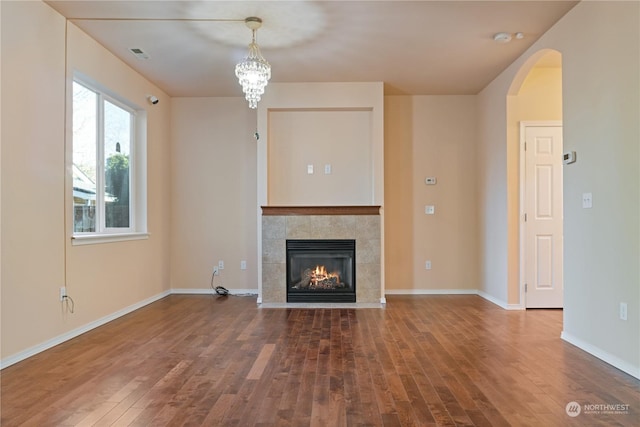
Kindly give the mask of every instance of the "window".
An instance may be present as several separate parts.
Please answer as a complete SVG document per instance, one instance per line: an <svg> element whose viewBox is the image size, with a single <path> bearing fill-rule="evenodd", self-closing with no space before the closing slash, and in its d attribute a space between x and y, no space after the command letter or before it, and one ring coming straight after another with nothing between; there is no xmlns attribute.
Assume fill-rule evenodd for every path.
<svg viewBox="0 0 640 427"><path fill-rule="evenodd" d="M72 139L73 211L73 223L74 239L81 239L96 236L102 237L112 235L120 237L145 231L146 220L137 213L137 202L142 201L135 183L138 173L137 144L144 145L137 137L136 126L140 124L135 109L119 99L82 80L77 79L73 81L72 98L72 118L73 130Z"/></svg>

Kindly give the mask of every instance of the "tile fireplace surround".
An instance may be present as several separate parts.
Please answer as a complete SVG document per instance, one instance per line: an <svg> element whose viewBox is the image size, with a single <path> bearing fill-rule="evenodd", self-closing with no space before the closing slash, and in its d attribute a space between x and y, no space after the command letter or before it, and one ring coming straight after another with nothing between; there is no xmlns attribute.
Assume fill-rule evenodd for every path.
<svg viewBox="0 0 640 427"><path fill-rule="evenodd" d="M381 306L381 247L379 206L262 206L262 303L263 307L276 306L301 305L302 304L286 304L286 239L356 239L356 303L332 303L331 306L340 307L348 306L375 307ZM325 303L302 303L307 306L328 305Z"/></svg>

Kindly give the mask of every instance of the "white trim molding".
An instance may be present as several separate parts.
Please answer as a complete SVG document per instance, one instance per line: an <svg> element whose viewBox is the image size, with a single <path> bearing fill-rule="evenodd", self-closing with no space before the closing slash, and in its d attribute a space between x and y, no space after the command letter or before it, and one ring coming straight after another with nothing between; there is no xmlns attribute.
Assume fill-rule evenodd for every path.
<svg viewBox="0 0 640 427"><path fill-rule="evenodd" d="M561 335L561 339L573 345L597 358L618 369L640 380L640 366L629 363L616 356L586 342L562 330Z"/></svg>
<svg viewBox="0 0 640 427"><path fill-rule="evenodd" d="M445 295L449 294L454 295L477 295L478 291L474 289L386 289L385 292L386 295Z"/></svg>
<svg viewBox="0 0 640 427"><path fill-rule="evenodd" d="M91 234L83 235L79 234L72 236L71 241L73 246L107 243L135 240L144 240L149 238L150 234L146 232L134 232L132 233L118 233L108 234L104 233L100 234Z"/></svg>
<svg viewBox="0 0 640 427"><path fill-rule="evenodd" d="M170 294L188 294L207 295L211 294L216 296L216 291L211 288L180 288L178 289L172 289ZM258 288L252 289L228 289L229 295L242 296L258 296Z"/></svg>
<svg viewBox="0 0 640 427"><path fill-rule="evenodd" d="M132 312L170 295L177 294L215 294L215 290L208 288L203 288L199 289L171 289L136 303L89 323L60 335L1 360L0 361L0 370L19 362L78 336ZM245 295L258 296L258 289L231 289L229 294L238 296Z"/></svg>
<svg viewBox="0 0 640 427"><path fill-rule="evenodd" d="M504 301L494 297L481 290L477 290L477 294L488 301L493 303L506 310L525 310L524 304L510 304Z"/></svg>
<svg viewBox="0 0 640 427"><path fill-rule="evenodd" d="M499 299L494 297L483 291L475 289L394 289L392 290L388 289L384 291L386 295L477 295L490 302L506 310L525 310L524 304L509 304Z"/></svg>

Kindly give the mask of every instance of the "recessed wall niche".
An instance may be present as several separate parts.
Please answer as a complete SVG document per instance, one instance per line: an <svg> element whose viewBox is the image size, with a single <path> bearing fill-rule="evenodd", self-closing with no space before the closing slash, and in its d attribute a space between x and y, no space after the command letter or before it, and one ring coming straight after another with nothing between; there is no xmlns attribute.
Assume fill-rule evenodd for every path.
<svg viewBox="0 0 640 427"><path fill-rule="evenodd" d="M373 178L371 130L372 126L372 109L337 110L333 109L282 110L269 111L268 181L268 205L364 205L373 204Z"/></svg>

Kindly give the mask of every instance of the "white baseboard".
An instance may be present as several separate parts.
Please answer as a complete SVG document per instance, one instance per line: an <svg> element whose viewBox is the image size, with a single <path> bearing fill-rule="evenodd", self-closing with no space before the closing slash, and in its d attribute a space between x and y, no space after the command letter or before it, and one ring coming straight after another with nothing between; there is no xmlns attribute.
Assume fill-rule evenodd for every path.
<svg viewBox="0 0 640 427"><path fill-rule="evenodd" d="M474 289L395 289L391 290L386 288L385 295L449 295L447 294L456 295L477 295L478 291Z"/></svg>
<svg viewBox="0 0 640 427"><path fill-rule="evenodd" d="M124 308L104 317L77 328L13 355L1 360L0 361L0 370L19 362L89 331L134 311L149 304L172 294L215 294L215 290L208 288L197 288L193 289L173 289L166 291ZM523 309L513 305L509 305L492 297L484 292L471 289L449 289L433 290L407 289L405 290L386 290L384 295L444 295L448 294L457 295L478 295L503 308L509 310ZM258 289L229 289L231 295L254 295L258 296L257 304L262 304ZM380 304L386 304L386 298L380 298Z"/></svg>
<svg viewBox="0 0 640 427"><path fill-rule="evenodd" d="M178 289L172 289L170 294L216 294L215 290L210 288L197 288L185 289L182 288ZM258 295L258 289L229 289L229 295Z"/></svg>
<svg viewBox="0 0 640 427"><path fill-rule="evenodd" d="M525 310L524 306L520 304L509 304L504 301L494 297L492 295L488 294L484 291L478 290L476 294L488 301L493 303L506 310Z"/></svg>
<svg viewBox="0 0 640 427"><path fill-rule="evenodd" d="M113 313L82 326L48 340L44 342L1 360L0 361L0 370L19 362L78 336L107 323L172 294L215 294L215 290L208 288L202 288L198 289L173 289L166 291L124 308ZM229 291L231 295L258 295L258 289L233 289Z"/></svg>
<svg viewBox="0 0 640 427"><path fill-rule="evenodd" d="M562 330L561 339L600 359L605 362L622 371L640 380L640 366L634 365L627 362L614 355L607 352L580 339Z"/></svg>
<svg viewBox="0 0 640 427"><path fill-rule="evenodd" d="M488 294L484 291L473 289L398 289L390 290L389 289L385 290L385 295L477 295L494 304L506 310L523 310L526 308L520 304L509 304Z"/></svg>
<svg viewBox="0 0 640 427"><path fill-rule="evenodd" d="M44 342L1 360L0 361L0 369L3 369L53 347L78 336L134 311L169 295L172 291L166 291L129 306L89 323L48 340Z"/></svg>
<svg viewBox="0 0 640 427"><path fill-rule="evenodd" d="M389 289L385 289L385 295L478 295L487 300L507 310L525 310L520 304L508 304L491 296L482 291L474 289ZM173 289L171 293L178 294L210 294L214 291L210 289ZM258 295L258 289L240 289L236 290L230 290L231 294L253 294ZM387 304L385 296L380 299L380 304ZM258 298L257 304L262 304L261 298Z"/></svg>

